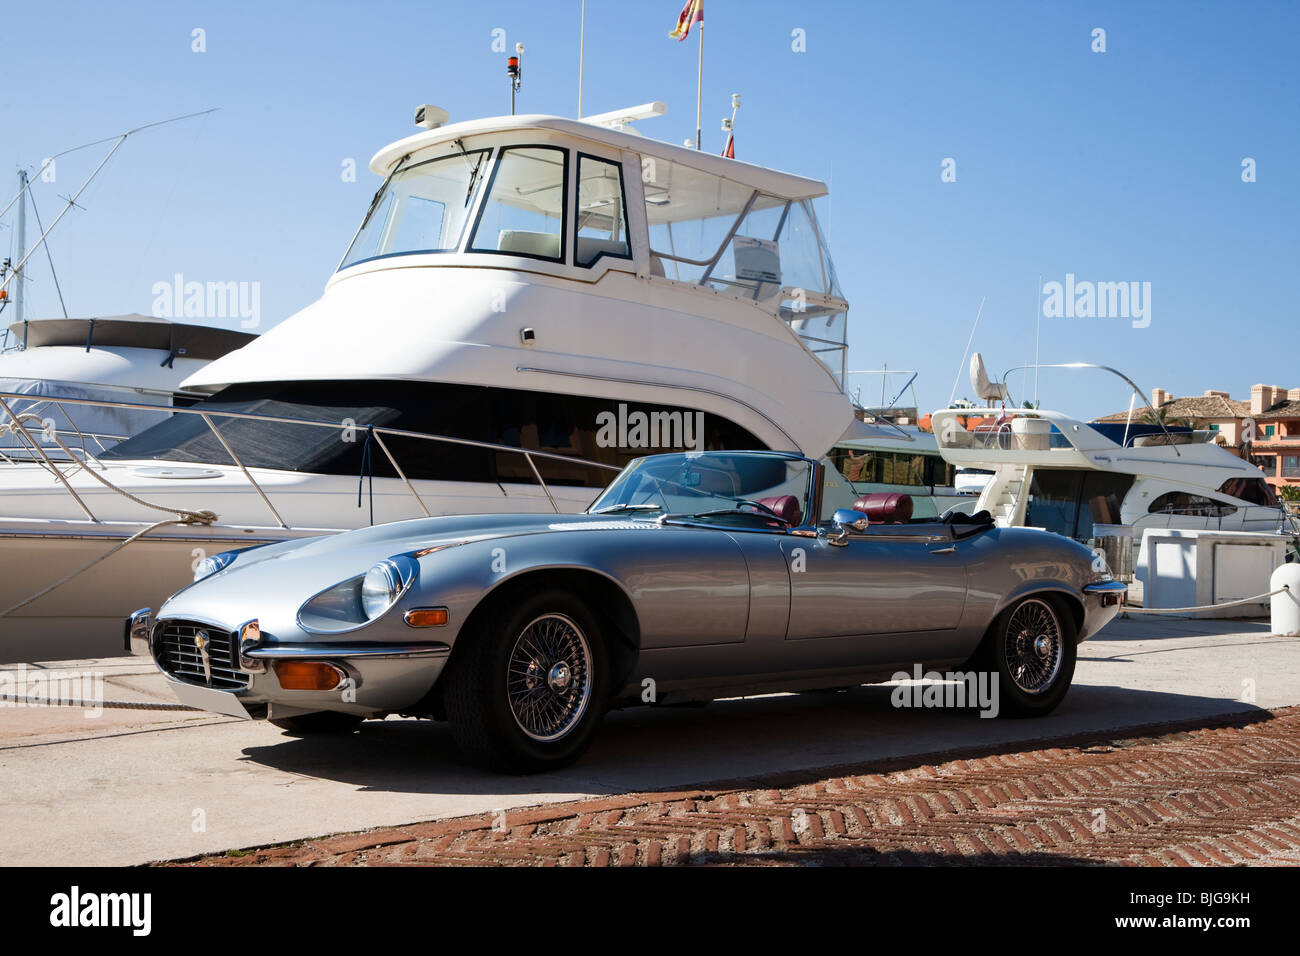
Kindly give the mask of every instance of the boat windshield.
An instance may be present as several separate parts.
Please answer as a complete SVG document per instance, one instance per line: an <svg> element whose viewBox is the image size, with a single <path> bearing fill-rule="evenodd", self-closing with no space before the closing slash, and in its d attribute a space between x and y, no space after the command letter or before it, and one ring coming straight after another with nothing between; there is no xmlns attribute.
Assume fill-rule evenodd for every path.
<svg viewBox="0 0 1300 956"><path fill-rule="evenodd" d="M594 514L646 512L719 519L739 514L753 514L769 520L775 513L791 526L801 524L808 512L812 493L812 465L804 459L775 454L711 452L662 455L638 459L627 466L588 510Z"/></svg>
<svg viewBox="0 0 1300 956"><path fill-rule="evenodd" d="M344 268L373 258L404 254L453 252L458 248L473 202L474 195L487 165L488 149L444 156L399 169L381 188L340 267Z"/></svg>

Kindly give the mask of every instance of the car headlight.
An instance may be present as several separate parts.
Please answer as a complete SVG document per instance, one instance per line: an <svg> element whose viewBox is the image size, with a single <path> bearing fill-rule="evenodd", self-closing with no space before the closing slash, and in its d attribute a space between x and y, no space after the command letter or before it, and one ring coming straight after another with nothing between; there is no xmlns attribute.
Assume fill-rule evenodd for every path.
<svg viewBox="0 0 1300 956"><path fill-rule="evenodd" d="M384 560L375 565L363 576L360 594L362 609L368 621L380 616L394 604L404 588L401 571L393 560Z"/></svg>
<svg viewBox="0 0 1300 956"><path fill-rule="evenodd" d="M298 615L299 624L309 630L326 633L352 630L384 616L411 586L417 576L418 566L415 560L405 554L379 561L364 574L346 580L315 595L301 606Z"/></svg>
<svg viewBox="0 0 1300 956"><path fill-rule="evenodd" d="M243 550L229 551L205 557L196 565L193 580L197 582L217 573L230 565Z"/></svg>

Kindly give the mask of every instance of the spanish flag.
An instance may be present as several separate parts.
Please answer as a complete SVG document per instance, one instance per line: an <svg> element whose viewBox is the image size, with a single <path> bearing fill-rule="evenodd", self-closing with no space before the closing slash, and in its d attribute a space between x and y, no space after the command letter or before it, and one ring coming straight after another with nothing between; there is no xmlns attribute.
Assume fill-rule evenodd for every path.
<svg viewBox="0 0 1300 956"><path fill-rule="evenodd" d="M703 20L703 0L688 0L680 13L677 25L670 34L670 38L675 38L681 41L685 40L694 24Z"/></svg>

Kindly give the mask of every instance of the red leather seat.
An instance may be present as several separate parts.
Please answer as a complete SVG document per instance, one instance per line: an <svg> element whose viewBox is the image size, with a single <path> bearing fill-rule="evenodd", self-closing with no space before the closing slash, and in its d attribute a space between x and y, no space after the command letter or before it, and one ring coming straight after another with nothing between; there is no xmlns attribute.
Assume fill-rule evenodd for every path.
<svg viewBox="0 0 1300 956"><path fill-rule="evenodd" d="M792 495L784 495L757 499L758 503L762 504L793 526L799 525L802 514L799 499Z"/></svg>
<svg viewBox="0 0 1300 956"><path fill-rule="evenodd" d="M854 509L867 515L871 523L906 523L911 519L914 506L912 496L900 493L873 493L859 497L854 505Z"/></svg>

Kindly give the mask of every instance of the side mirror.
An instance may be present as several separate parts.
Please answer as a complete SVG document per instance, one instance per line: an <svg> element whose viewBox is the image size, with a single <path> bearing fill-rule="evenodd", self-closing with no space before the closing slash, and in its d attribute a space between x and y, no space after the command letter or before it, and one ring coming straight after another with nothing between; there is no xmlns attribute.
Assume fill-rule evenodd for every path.
<svg viewBox="0 0 1300 956"><path fill-rule="evenodd" d="M861 512L850 509L836 509L831 522L838 533L827 536L828 543L837 546L847 546L849 531L864 531L869 525L869 519L867 515Z"/></svg>

